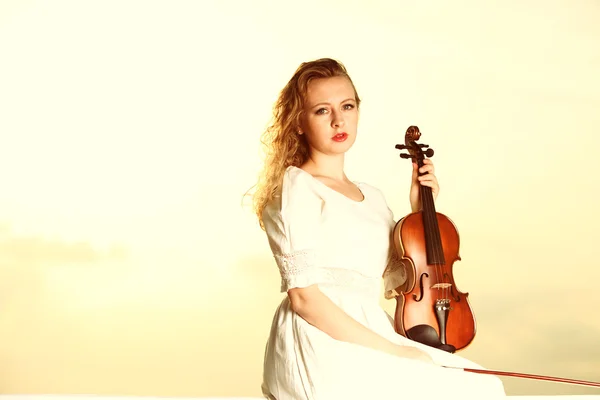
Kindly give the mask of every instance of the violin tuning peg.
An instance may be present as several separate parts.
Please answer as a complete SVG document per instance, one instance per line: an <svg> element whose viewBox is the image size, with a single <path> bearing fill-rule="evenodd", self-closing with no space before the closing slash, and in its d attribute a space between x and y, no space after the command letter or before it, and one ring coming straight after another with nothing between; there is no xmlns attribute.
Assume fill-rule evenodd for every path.
<svg viewBox="0 0 600 400"><path fill-rule="evenodd" d="M407 148L406 145L398 144L394 146L396 147L394 148L399 149L405 149Z"/></svg>
<svg viewBox="0 0 600 400"><path fill-rule="evenodd" d="M411 155L409 154L402 153L401 152L400 157L406 159L411 158Z"/></svg>

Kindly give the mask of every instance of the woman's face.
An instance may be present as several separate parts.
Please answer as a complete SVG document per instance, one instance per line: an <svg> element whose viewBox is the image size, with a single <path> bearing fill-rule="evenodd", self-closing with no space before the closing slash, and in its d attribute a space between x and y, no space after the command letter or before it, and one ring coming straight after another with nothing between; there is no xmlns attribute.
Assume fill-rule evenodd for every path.
<svg viewBox="0 0 600 400"><path fill-rule="evenodd" d="M349 150L356 138L358 119L358 110L355 97L354 89L349 79L345 77L332 77L330 78L322 78L311 81L307 88L307 92L300 130L306 136L311 152L317 152L329 155L341 154Z"/></svg>

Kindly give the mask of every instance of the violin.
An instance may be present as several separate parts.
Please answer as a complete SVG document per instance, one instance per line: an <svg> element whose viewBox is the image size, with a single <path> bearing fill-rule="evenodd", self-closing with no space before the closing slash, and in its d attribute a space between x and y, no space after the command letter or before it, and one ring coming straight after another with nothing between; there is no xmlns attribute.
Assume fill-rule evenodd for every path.
<svg viewBox="0 0 600 400"><path fill-rule="evenodd" d="M394 327L396 332L412 340L452 353L469 345L475 337L476 325L474 314L468 299L468 293L461 292L456 285L453 275L453 263L459 259L459 234L453 222L446 215L436 212L431 187L420 186L420 196L422 209L406 216L396 223L393 232L394 249L411 271L406 290L400 290L396 305ZM409 154L399 154L403 158L410 158L421 168L425 157L432 157L434 152L428 145L416 143L421 135L418 126L410 126L405 133L405 145L397 144L395 148L408 150Z"/></svg>
<svg viewBox="0 0 600 400"><path fill-rule="evenodd" d="M397 333L423 344L453 353L468 346L474 338L476 330L475 318L468 299L468 293L463 293L458 289L453 276L453 263L459 259L459 235L454 223L446 216L436 211L431 188L420 185L420 196L422 209L406 216L396 223L393 232L394 251L411 269L405 289L399 289L394 320L394 328ZM433 157L434 151L428 145L416 143L421 135L418 126L410 126L405 133L405 145L398 144L394 148L408 150L408 154L401 152L400 157L414 160L419 168L423 166L425 157ZM487 374L558 382L600 388L600 382L589 381L505 371L447 366L441 366L446 368L457 369L472 373Z"/></svg>

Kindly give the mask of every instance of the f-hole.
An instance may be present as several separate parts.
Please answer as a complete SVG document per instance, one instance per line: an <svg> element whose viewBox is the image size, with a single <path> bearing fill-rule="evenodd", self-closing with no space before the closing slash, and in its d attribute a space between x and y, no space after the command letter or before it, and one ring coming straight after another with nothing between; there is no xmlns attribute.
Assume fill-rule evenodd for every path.
<svg viewBox="0 0 600 400"><path fill-rule="evenodd" d="M420 277L419 281L419 285L420 289L419 297L418 299L416 294L413 294L413 299L417 302L421 301L423 297L424 289L424 285L423 281L424 277L429 277L430 276L426 273L423 273Z"/></svg>

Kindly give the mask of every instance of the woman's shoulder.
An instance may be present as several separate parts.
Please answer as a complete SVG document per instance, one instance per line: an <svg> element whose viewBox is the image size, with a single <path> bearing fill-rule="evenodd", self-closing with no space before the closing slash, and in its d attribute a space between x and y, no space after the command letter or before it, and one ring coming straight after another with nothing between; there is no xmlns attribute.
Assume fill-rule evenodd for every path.
<svg viewBox="0 0 600 400"><path fill-rule="evenodd" d="M290 166L287 166L284 172L284 178L291 179L299 179L297 178L303 179L307 174L310 175L308 172L300 168L293 165L288 165Z"/></svg>
<svg viewBox="0 0 600 400"><path fill-rule="evenodd" d="M314 183L315 178L308 172L298 167L290 165L286 168L284 172L283 177L281 184L281 188L283 193L287 193L301 191L309 191L313 192L316 190Z"/></svg>
<svg viewBox="0 0 600 400"><path fill-rule="evenodd" d="M358 180L360 181L353 181L361 190L367 192L371 194L371 196L375 196L381 198L385 197L384 196L383 191L378 187L372 184L362 181Z"/></svg>
<svg viewBox="0 0 600 400"><path fill-rule="evenodd" d="M306 171L294 166L288 166L284 171L278 188L267 205L267 209L280 211L286 208L291 203L298 203L304 200L319 198L320 196L318 189L314 181L315 178Z"/></svg>

